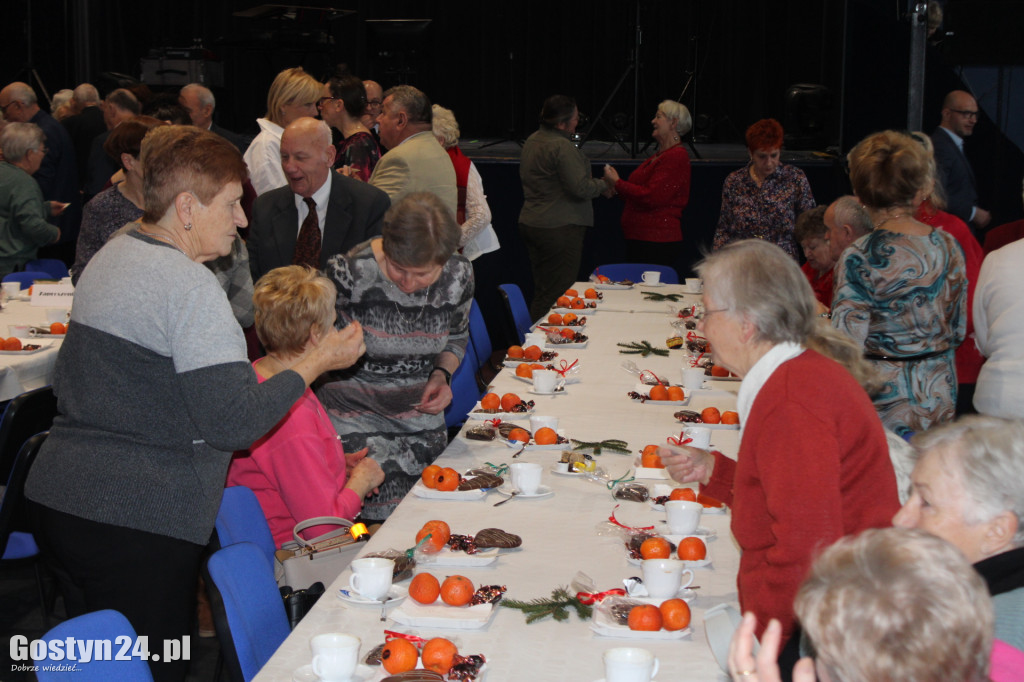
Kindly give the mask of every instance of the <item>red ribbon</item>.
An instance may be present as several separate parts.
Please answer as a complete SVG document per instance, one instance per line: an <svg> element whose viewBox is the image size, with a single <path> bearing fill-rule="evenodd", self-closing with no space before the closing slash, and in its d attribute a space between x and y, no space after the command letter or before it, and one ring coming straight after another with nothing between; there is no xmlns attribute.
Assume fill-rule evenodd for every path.
<svg viewBox="0 0 1024 682"><path fill-rule="evenodd" d="M691 368L696 368L699 366L699 362L705 353L701 352L697 357L691 360Z"/></svg>
<svg viewBox="0 0 1024 682"><path fill-rule="evenodd" d="M574 360L571 364L567 364L566 360L560 360L560 365L561 369L553 368L556 372L560 374L564 379L567 372L571 370L579 361L578 359Z"/></svg>
<svg viewBox="0 0 1024 682"><path fill-rule="evenodd" d="M666 439L669 444L680 446L692 442L693 439L690 437L686 437L685 431L681 431L678 437L670 436Z"/></svg>
<svg viewBox="0 0 1024 682"><path fill-rule="evenodd" d="M493 418L495 419L485 420L485 423L490 423L493 427L497 428L502 422L503 421L499 418Z"/></svg>
<svg viewBox="0 0 1024 682"><path fill-rule="evenodd" d="M628 530L649 530L654 529L654 526L640 527L633 527L627 526L621 523L617 520L615 516L615 511L621 506L617 504L613 509L612 513L608 519L608 521L615 525Z"/></svg>
<svg viewBox="0 0 1024 682"><path fill-rule="evenodd" d="M384 630L385 638L385 642L389 642L393 639L404 639L416 645L417 649L422 649L423 646L428 640L424 638L409 634L397 632L396 631Z"/></svg>
<svg viewBox="0 0 1024 682"><path fill-rule="evenodd" d="M596 593L578 592L576 595L577 600L584 605L591 605L604 599L610 596L625 596L626 594L625 590L621 588L615 588L602 592Z"/></svg>
<svg viewBox="0 0 1024 682"><path fill-rule="evenodd" d="M668 385L664 381L659 378L653 371L649 370L642 370L639 376L642 384L643 382L643 378L645 374L650 374L655 380L657 385Z"/></svg>
<svg viewBox="0 0 1024 682"><path fill-rule="evenodd" d="M705 338L702 337L691 330L687 332L686 339L690 341L701 339Z"/></svg>

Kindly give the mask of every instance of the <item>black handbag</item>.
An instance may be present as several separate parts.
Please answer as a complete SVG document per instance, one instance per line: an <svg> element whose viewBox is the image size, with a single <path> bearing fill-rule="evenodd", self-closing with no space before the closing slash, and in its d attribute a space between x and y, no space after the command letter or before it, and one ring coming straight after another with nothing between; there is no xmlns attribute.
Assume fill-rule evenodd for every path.
<svg viewBox="0 0 1024 682"><path fill-rule="evenodd" d="M286 612L291 629L294 629L301 620L325 592L325 588L322 582L316 582L307 588L297 590L293 590L287 585L279 588L282 596Z"/></svg>

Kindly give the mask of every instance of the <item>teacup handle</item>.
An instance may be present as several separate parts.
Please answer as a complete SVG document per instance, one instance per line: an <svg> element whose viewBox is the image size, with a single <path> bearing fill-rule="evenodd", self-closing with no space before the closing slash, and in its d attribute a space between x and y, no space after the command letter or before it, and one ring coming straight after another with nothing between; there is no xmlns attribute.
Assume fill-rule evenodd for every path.
<svg viewBox="0 0 1024 682"><path fill-rule="evenodd" d="M354 572L350 577L349 584L351 589L360 595L362 595L362 590L358 587L358 583L357 579L361 576ZM692 575L691 577L691 583L692 581Z"/></svg>
<svg viewBox="0 0 1024 682"><path fill-rule="evenodd" d="M652 671L651 676L651 680L654 680L657 676L659 669L659 658L655 657Z"/></svg>
<svg viewBox="0 0 1024 682"><path fill-rule="evenodd" d="M318 678L322 678L326 677L326 671L322 671L319 667L319 663L322 657L322 656L318 654L313 657L312 662L312 668L314 673Z"/></svg>
<svg viewBox="0 0 1024 682"><path fill-rule="evenodd" d="M694 578L694 572L690 569L683 569L682 574L689 574L689 579L684 582L681 582L680 588L687 588L693 582Z"/></svg>

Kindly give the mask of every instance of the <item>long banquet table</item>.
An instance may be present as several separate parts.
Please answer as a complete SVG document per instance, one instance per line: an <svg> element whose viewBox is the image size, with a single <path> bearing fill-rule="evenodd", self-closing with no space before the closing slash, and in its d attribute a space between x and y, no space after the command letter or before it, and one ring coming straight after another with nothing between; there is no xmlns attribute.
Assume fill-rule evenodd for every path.
<svg viewBox="0 0 1024 682"><path fill-rule="evenodd" d="M735 581L740 557L729 530L730 514L703 514L701 525L718 533L708 544L713 565L694 570L698 596L692 603L691 637L674 641L598 637L573 611L567 621L546 620L526 625L523 612L500 606L484 630L415 629L379 620L381 607L351 605L337 598L338 588L347 587L350 571L344 571L256 677L260 681L290 681L295 670L311 661L309 639L322 632L346 632L362 638L361 657L384 640L384 629L430 637L443 636L455 641L461 653L483 653L487 659L486 681L597 680L603 677L602 651L619 646L643 646L660 658L660 680L715 680L728 678L718 667L704 638L703 613L719 603L738 604ZM599 591L622 586L623 578L640 574L640 567L628 563L622 541L598 533L617 504L605 486L579 478L553 475L548 469L560 457L556 451L526 451L519 459L544 465L543 483L555 491L549 498L515 499L499 507L492 506L504 496L492 491L481 501L446 501L408 495L360 554L411 547L421 524L434 518L448 522L454 533L472 533L493 526L522 536L522 548L503 552L497 562L487 567L417 567L441 576L459 573L480 584L506 584L506 597L524 601L548 597L557 586L568 586L579 570L592 577ZM632 359L638 366L679 383L683 352L675 349L666 357L619 354L618 342L646 340L661 348L673 333L671 311L700 300L696 295L674 304L644 300L640 292L680 293L679 284L606 291L598 313L588 315L586 349L560 349L558 359L580 360L580 383L570 384L563 395L535 397L511 369L500 372L491 386L498 395L510 391L537 402L535 414L559 416L559 429L568 437L588 441L618 438L629 442L631 455L605 453L595 458L614 478L629 472L634 458L646 443L661 443L682 429L672 415L682 407L630 401L626 394L635 387L636 379L621 368L622 361ZM459 435L437 461L462 471L488 463L510 463L513 451L503 444L468 441ZM687 409L734 409L738 383L714 381L711 390L694 393ZM645 503L622 502L615 514L619 521L629 526L648 526L665 517ZM738 431L713 430L712 446L731 456L738 450Z"/></svg>
<svg viewBox="0 0 1024 682"><path fill-rule="evenodd" d="M37 343L45 347L36 352L23 354L12 352L0 353L0 402L9 400L26 391L42 387L52 383L55 364L62 339L56 338L47 338L33 339L23 338L22 343ZM8 300L0 311L0 336L7 337L13 336L8 327L14 325L42 326L49 327L47 319L47 309L43 307L33 307L28 301L18 300Z"/></svg>

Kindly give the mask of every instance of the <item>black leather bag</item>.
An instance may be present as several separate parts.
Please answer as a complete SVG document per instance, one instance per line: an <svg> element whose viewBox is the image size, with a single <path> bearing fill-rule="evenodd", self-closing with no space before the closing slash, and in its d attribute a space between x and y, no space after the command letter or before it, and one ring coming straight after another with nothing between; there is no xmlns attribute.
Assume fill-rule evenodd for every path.
<svg viewBox="0 0 1024 682"><path fill-rule="evenodd" d="M280 590L291 629L294 629L301 620L325 592L325 588L322 582L316 582L307 588L293 591L290 586L281 586Z"/></svg>

